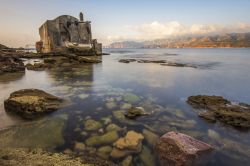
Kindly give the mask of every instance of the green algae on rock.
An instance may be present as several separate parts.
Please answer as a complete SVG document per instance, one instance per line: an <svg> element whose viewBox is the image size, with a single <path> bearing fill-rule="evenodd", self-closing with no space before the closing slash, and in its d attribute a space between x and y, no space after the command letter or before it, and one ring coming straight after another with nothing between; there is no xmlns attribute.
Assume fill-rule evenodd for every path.
<svg viewBox="0 0 250 166"><path fill-rule="evenodd" d="M131 166L133 158L131 155L129 156L128 156L121 162L121 166Z"/></svg>
<svg viewBox="0 0 250 166"><path fill-rule="evenodd" d="M142 148L142 152L140 153L139 157L141 160L144 166L153 166L155 162L155 160L151 151L147 146L143 146Z"/></svg>
<svg viewBox="0 0 250 166"><path fill-rule="evenodd" d="M86 145L91 146L95 146L105 144L109 144L115 142L119 137L117 132L115 131L111 131L109 132L105 133L107 134L93 136L89 138L85 141Z"/></svg>
<svg viewBox="0 0 250 166"><path fill-rule="evenodd" d="M75 142L74 150L78 151L82 151L85 150L86 145L83 143L79 142Z"/></svg>
<svg viewBox="0 0 250 166"><path fill-rule="evenodd" d="M104 159L108 159L112 150L112 147L110 146L102 146L104 147L100 147L97 151L97 155L102 158Z"/></svg>
<svg viewBox="0 0 250 166"><path fill-rule="evenodd" d="M60 118L52 118L50 119L43 119L38 121L32 122L8 129L4 130L0 132L0 147L3 148L9 147L16 148L43 148L43 149L47 148L52 149L56 147L64 144L64 141L62 132L64 125L65 120L64 120Z"/></svg>
<svg viewBox="0 0 250 166"><path fill-rule="evenodd" d="M84 123L85 130L90 131L95 131L101 128L102 126L103 125L99 122L92 119L87 119Z"/></svg>
<svg viewBox="0 0 250 166"><path fill-rule="evenodd" d="M148 143L152 146L156 143L159 138L159 136L152 132L146 129L143 129L143 134Z"/></svg>
<svg viewBox="0 0 250 166"><path fill-rule="evenodd" d="M140 116L147 115L149 114L145 112L144 108L140 107L133 107L129 109L125 115L126 117L130 119L134 119Z"/></svg>
<svg viewBox="0 0 250 166"><path fill-rule="evenodd" d="M126 93L123 97L124 101L130 103L135 103L141 100L140 99L137 95L136 95L132 93Z"/></svg>
<svg viewBox="0 0 250 166"><path fill-rule="evenodd" d="M10 149L12 148L5 149L1 149L0 147L0 165L5 166L13 166L36 165L49 166L53 165L68 166L90 166L93 164L85 164L86 162L79 158L73 158L67 155L60 153L55 153L47 152L43 150L39 149L27 150L29 149L20 149L22 148L16 149Z"/></svg>
<svg viewBox="0 0 250 166"><path fill-rule="evenodd" d="M35 89L24 89L11 93L9 98L8 99L4 101L4 106L6 111L15 113L26 119L33 119L40 116L57 110L63 106L63 100L60 98L47 93L41 90Z"/></svg>
<svg viewBox="0 0 250 166"><path fill-rule="evenodd" d="M141 151L141 142L144 138L145 137L141 134L134 131L128 131L125 137L121 138L114 143L114 146L119 149L123 150L124 149L131 150L139 152Z"/></svg>
<svg viewBox="0 0 250 166"><path fill-rule="evenodd" d="M118 126L119 125L113 124L109 124L106 128L106 130L107 132L112 131L120 131L123 129Z"/></svg>
<svg viewBox="0 0 250 166"><path fill-rule="evenodd" d="M246 104L243 103L235 104L227 100L220 96L206 96L199 95L197 96L190 96L187 101L192 106L197 109L202 109L207 111L204 113L199 113L199 116L208 120L212 122L219 121L228 125L234 126L235 127L246 128L250 128L250 106Z"/></svg>

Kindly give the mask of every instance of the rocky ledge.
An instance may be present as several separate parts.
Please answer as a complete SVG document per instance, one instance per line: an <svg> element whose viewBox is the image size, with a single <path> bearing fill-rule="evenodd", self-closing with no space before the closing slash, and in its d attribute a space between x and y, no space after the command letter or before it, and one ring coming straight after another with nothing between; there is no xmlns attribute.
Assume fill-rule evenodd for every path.
<svg viewBox="0 0 250 166"><path fill-rule="evenodd" d="M171 62L164 60L153 60L137 59L120 59L119 62L124 63L129 63L133 62L142 63L154 63L159 64L163 66L167 66L180 67L186 67L197 68L197 66L189 64L181 63Z"/></svg>
<svg viewBox="0 0 250 166"><path fill-rule="evenodd" d="M195 139L187 135L180 133L172 132L168 132L160 138L155 147L156 152L162 166L168 165L179 166L191 166L199 163L205 166L205 162L204 158L207 157L205 154L213 149L212 148L211 146L205 143Z"/></svg>
<svg viewBox="0 0 250 166"><path fill-rule="evenodd" d="M250 105L243 103L234 103L227 100L220 96L211 96L199 95L197 96L192 96L188 98L187 102L191 105L196 109L199 109L199 113L198 111L199 116L209 121L210 122L214 122L218 121L234 127L243 128L250 128Z"/></svg>
<svg viewBox="0 0 250 166"><path fill-rule="evenodd" d="M41 90L35 89L23 89L25 90L20 90L13 93L12 93L8 99L4 101L4 106L6 111L15 113L26 119L32 119L40 116L54 111L62 107L63 103L64 103L62 99L47 93Z"/></svg>
<svg viewBox="0 0 250 166"><path fill-rule="evenodd" d="M25 71L25 67L23 62L22 61L22 60L15 56L9 56L1 55L0 53L0 74L7 73L19 72L23 72Z"/></svg>
<svg viewBox="0 0 250 166"><path fill-rule="evenodd" d="M38 165L49 166L53 165L68 166L68 165L73 166L84 166L93 165L91 164L86 164L79 158L74 158L74 159L70 156L64 154L58 153L52 153L44 151L40 149L31 150L25 149L0 149L0 165L3 166L15 166L34 165Z"/></svg>

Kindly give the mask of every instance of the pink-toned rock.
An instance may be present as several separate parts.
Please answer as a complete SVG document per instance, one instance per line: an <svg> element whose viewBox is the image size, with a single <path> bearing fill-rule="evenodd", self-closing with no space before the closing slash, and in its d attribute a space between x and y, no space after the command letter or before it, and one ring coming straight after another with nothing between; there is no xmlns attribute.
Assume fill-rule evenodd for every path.
<svg viewBox="0 0 250 166"><path fill-rule="evenodd" d="M175 132L168 132L160 138L155 147L155 149L157 152L161 165L176 166L189 166L194 165L199 162L206 152L208 152L212 150L211 146L205 143L195 139L194 138L184 134Z"/></svg>

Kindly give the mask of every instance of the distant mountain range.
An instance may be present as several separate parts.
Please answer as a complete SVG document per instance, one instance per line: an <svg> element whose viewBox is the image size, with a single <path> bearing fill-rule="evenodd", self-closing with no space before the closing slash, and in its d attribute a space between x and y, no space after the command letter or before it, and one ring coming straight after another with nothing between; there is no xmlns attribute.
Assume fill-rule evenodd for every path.
<svg viewBox="0 0 250 166"><path fill-rule="evenodd" d="M250 47L250 33L232 33L230 34L221 35L203 36L197 36L187 37L189 36L176 37L165 39L161 39L149 41L139 42L134 41L130 41L116 42L109 45L108 48L241 48Z"/></svg>

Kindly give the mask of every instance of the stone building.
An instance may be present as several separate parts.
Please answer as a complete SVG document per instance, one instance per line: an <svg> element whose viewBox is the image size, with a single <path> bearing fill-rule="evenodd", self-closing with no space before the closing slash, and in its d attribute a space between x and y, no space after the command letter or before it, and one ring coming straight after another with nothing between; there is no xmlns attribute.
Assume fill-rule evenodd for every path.
<svg viewBox="0 0 250 166"><path fill-rule="evenodd" d="M67 15L60 16L53 20L48 20L39 28L40 40L36 45L37 52L42 53L61 52L66 53L70 52L75 53L78 55L102 55L102 44L98 43L96 39L92 39L91 25L91 21L84 21L83 15L84 14L80 13L80 19Z"/></svg>

